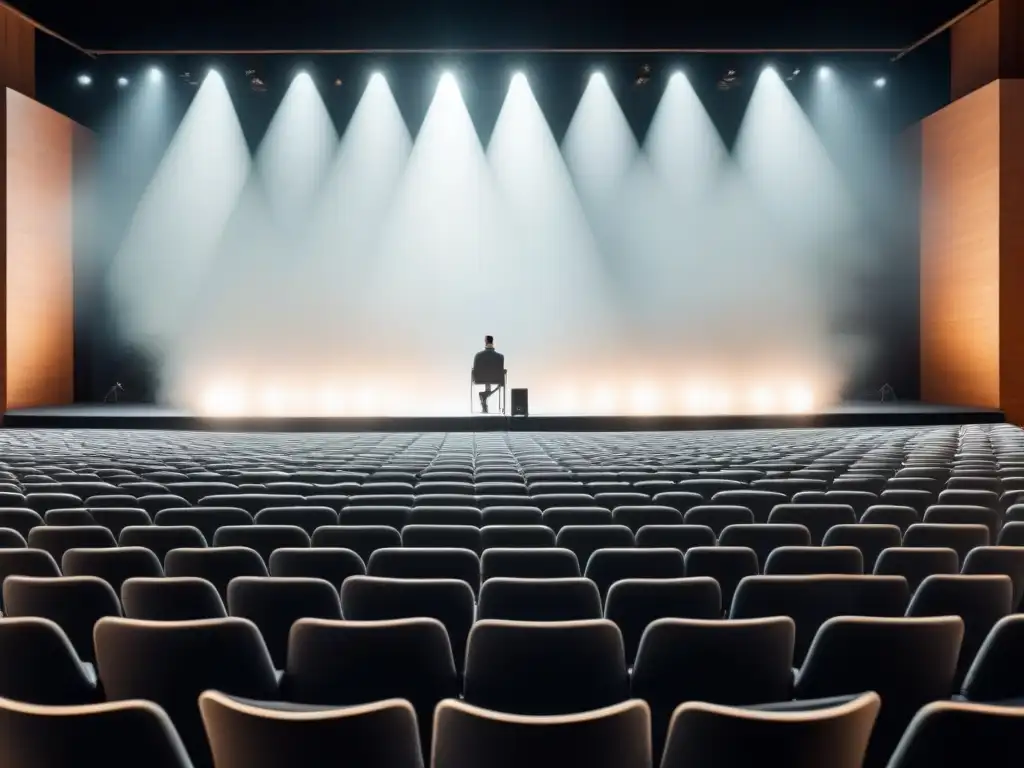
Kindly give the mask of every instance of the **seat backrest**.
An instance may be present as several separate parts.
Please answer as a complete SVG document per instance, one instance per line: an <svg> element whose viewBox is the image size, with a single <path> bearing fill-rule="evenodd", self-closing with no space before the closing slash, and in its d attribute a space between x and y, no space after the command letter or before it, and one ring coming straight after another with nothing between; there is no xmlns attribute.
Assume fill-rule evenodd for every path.
<svg viewBox="0 0 1024 768"><path fill-rule="evenodd" d="M577 557L571 550L553 547L539 548L494 548L485 550L481 558L482 577L484 581L497 577L524 578L566 578L579 577L581 573Z"/></svg>
<svg viewBox="0 0 1024 768"><path fill-rule="evenodd" d="M627 664L632 666L644 631L651 622L663 618L721 619L723 613L721 591L717 581L709 577L691 577L687 578L653 579L637 578L619 580L611 586L606 596L604 618L613 621L622 632Z"/></svg>
<svg viewBox="0 0 1024 768"><path fill-rule="evenodd" d="M770 554L764 568L765 575L863 574L864 570L863 556L857 547L834 546L830 547L818 546L803 547L791 546L783 546L773 550Z"/></svg>
<svg viewBox="0 0 1024 768"><path fill-rule="evenodd" d="M957 553L948 547L917 548L894 547L883 551L876 562L874 573L878 575L897 575L905 577L912 594L927 576L938 574L955 574L959 572Z"/></svg>
<svg viewBox="0 0 1024 768"><path fill-rule="evenodd" d="M205 579L197 577L167 577L163 578L132 578L125 581L121 588L121 599L125 618L155 621L180 621L225 618L227 613L223 599L213 584Z"/></svg>
<svg viewBox="0 0 1024 768"><path fill-rule="evenodd" d="M105 616L121 616L121 608L117 595L107 581L91 576L46 577L10 576L3 581L4 609L7 616L16 617L37 617L50 619L64 631L78 655L83 661L91 662L94 656L92 631L96 621Z"/></svg>
<svg viewBox="0 0 1024 768"><path fill-rule="evenodd" d="M770 512L768 523L781 523L802 525L809 531L812 544L816 546L821 544L828 530L836 525L853 524L858 520L853 507L848 504L829 503L825 504L779 504Z"/></svg>
<svg viewBox="0 0 1024 768"><path fill-rule="evenodd" d="M739 547L750 547L758 556L759 568L762 572L772 551L779 546L811 546L811 534L804 525L775 523L776 524L749 524L731 525L722 531L719 540L720 546Z"/></svg>
<svg viewBox="0 0 1024 768"><path fill-rule="evenodd" d="M316 548L279 548L270 555L269 572L272 577L299 577L323 579L334 586L336 592L347 577L354 575L365 575L365 564L358 554L349 549L324 547Z"/></svg>
<svg viewBox="0 0 1024 768"><path fill-rule="evenodd" d="M401 546L401 535L397 529L387 525L341 525L321 527L314 532L311 542L313 548L345 548L357 553L364 563L368 562L372 553L378 549Z"/></svg>
<svg viewBox="0 0 1024 768"><path fill-rule="evenodd" d="M0 732L3 736L6 768L30 768L44 765L53 768L70 768L81 763L83 755L102 754L104 765L116 768L143 766L150 768L192 768L192 764L174 726L160 707L145 701L116 702L75 706L42 706L0 699Z"/></svg>
<svg viewBox="0 0 1024 768"><path fill-rule="evenodd" d="M1020 649L1024 639L1024 615L1016 614L999 619L988 634L965 677L961 690L964 697L971 701L996 703L1002 701L1024 699L1024 666L1021 662Z"/></svg>
<svg viewBox="0 0 1024 768"><path fill-rule="evenodd" d="M1024 708L954 702L936 701L927 705L920 710L907 729L896 750L890 763L890 768L933 768L940 765L972 765L978 761L978 749L984 749L984 764L995 766L1013 766L1019 761L1020 734L1024 726Z"/></svg>
<svg viewBox="0 0 1024 768"><path fill-rule="evenodd" d="M624 525L564 525L556 534L556 546L572 550L576 556L581 568L585 570L591 554L601 548L625 548L632 547L634 543L634 536L632 531Z"/></svg>
<svg viewBox="0 0 1024 768"><path fill-rule="evenodd" d="M300 619L292 627L282 691L289 700L308 704L353 705L399 697L411 702L417 713L424 748L428 750L434 709L442 699L458 697L461 688L448 636L443 624L433 618L411 618L383 621L334 621L319 619Z"/></svg>
<svg viewBox="0 0 1024 768"><path fill-rule="evenodd" d="M295 525L253 525L223 526L216 531L213 543L214 547L247 547L259 553L265 563L269 562L272 552L279 548L310 547L310 538L304 529Z"/></svg>
<svg viewBox="0 0 1024 768"><path fill-rule="evenodd" d="M68 550L74 548L97 548L116 547L117 543L109 529L94 525L80 526L45 526L33 528L29 533L27 540L29 548L42 549L50 553L56 563L61 563L64 553Z"/></svg>
<svg viewBox="0 0 1024 768"><path fill-rule="evenodd" d="M266 565L258 552L246 547L216 547L214 548L180 548L172 550L166 555L164 565L165 574L169 577L192 576L204 579L212 583L226 604L228 582L238 576L269 576Z"/></svg>
<svg viewBox="0 0 1024 768"><path fill-rule="evenodd" d="M707 526L689 524L655 525L648 524L643 526L635 533L635 546L643 548L675 548L684 553L693 546L713 546L717 545L717 539L713 530Z"/></svg>
<svg viewBox="0 0 1024 768"><path fill-rule="evenodd" d="M482 550L493 548L546 548L555 547L556 541L554 532L545 526L529 524L494 524L484 526L480 531L480 544Z"/></svg>
<svg viewBox="0 0 1024 768"><path fill-rule="evenodd" d="M99 699L95 677L82 662L64 631L52 620L39 617L6 617L0 623L0 698L45 705L71 705L93 703Z"/></svg>
<svg viewBox="0 0 1024 768"><path fill-rule="evenodd" d="M1008 546L996 546L992 547L978 547L970 551L963 563L961 571L964 575L1003 574L1008 576L1013 584L1012 610L1018 610L1024 590L1024 548Z"/></svg>
<svg viewBox="0 0 1024 768"><path fill-rule="evenodd" d="M475 617L475 599L472 589L464 581L455 579L402 579L353 576L345 581L341 589L342 614L346 619L358 621L374 621L426 617L436 619L443 624L448 634L456 667L461 671L464 659L467 639Z"/></svg>
<svg viewBox="0 0 1024 768"><path fill-rule="evenodd" d="M673 713L661 766L738 765L750 760L750 755L769 755L776 764L796 767L827 766L831 768L861 768L871 732L880 707L880 697L873 692L858 696L811 702L798 702L786 708L792 711L766 711L762 708L735 708L695 701L683 703Z"/></svg>
<svg viewBox="0 0 1024 768"><path fill-rule="evenodd" d="M675 548L630 548L624 549L614 548L598 549L592 554L587 564L584 575L595 582L603 599L614 583L623 579L639 578L654 579L671 579L685 577L685 565L683 553Z"/></svg>
<svg viewBox="0 0 1024 768"><path fill-rule="evenodd" d="M948 524L921 523L910 526L904 536L903 547L947 547L957 552L959 564L964 561L969 551L976 547L989 545L989 529L986 525L976 524Z"/></svg>
<svg viewBox="0 0 1024 768"><path fill-rule="evenodd" d="M153 552L143 547L113 547L96 549L70 549L63 554L62 571L66 576L93 576L104 580L113 588L115 595L119 595L123 583L126 579L134 577L145 577L156 578L164 576L161 562Z"/></svg>
<svg viewBox="0 0 1024 768"><path fill-rule="evenodd" d="M566 621L602 618L601 598L596 585L587 578L546 579L498 578L486 580L481 588L477 610L477 619L499 619L519 621Z"/></svg>
<svg viewBox="0 0 1024 768"><path fill-rule="evenodd" d="M757 554L747 547L708 546L710 547L694 547L687 550L684 556L685 573L686 577L704 576L711 577L717 581L721 589L723 610L727 613L734 597L735 590L744 577L758 574L758 563Z"/></svg>
<svg viewBox="0 0 1024 768"><path fill-rule="evenodd" d="M159 561L163 564L167 553L172 549L179 548L205 548L208 544L201 531L193 526L129 526L122 529L118 539L118 546L123 547L143 547L153 552Z"/></svg>
<svg viewBox="0 0 1024 768"><path fill-rule="evenodd" d="M860 523L852 525L836 525L829 529L822 542L823 546L853 546L860 550L863 560L863 572L872 573L879 555L887 547L899 547L903 541L900 529L893 525Z"/></svg>
<svg viewBox="0 0 1024 768"><path fill-rule="evenodd" d="M666 618L655 620L648 625L641 639L632 673L632 696L647 701L652 710L652 732L655 754L660 754L671 714L680 701L698 700L729 704L750 704L788 699L791 693L795 628L793 620L786 616L761 619L728 621ZM748 652L751 647L759 648L755 655Z"/></svg>
<svg viewBox="0 0 1024 768"><path fill-rule="evenodd" d="M473 627L467 647L464 692L466 701L475 705L517 714L565 714L596 709L628 699L628 679L620 631L611 621L599 620L560 622L523 622L488 620L478 621Z"/></svg>
<svg viewBox="0 0 1024 768"><path fill-rule="evenodd" d="M311 537L320 526L332 526L338 524L338 512L329 506L321 506L308 505L304 506L290 506L268 507L261 510L254 516L254 524L259 525L291 525L300 527Z"/></svg>
<svg viewBox="0 0 1024 768"><path fill-rule="evenodd" d="M376 550L371 556L367 566L367 575L390 578L413 579L459 579L468 584L475 594L479 591L481 570L479 557L472 550L456 548L406 548L389 548Z"/></svg>
<svg viewBox="0 0 1024 768"><path fill-rule="evenodd" d="M217 530L222 527L231 526L253 525L252 514L238 507L183 507L162 509L154 515L154 523L158 526L189 526L199 529L207 543L212 546Z"/></svg>
<svg viewBox="0 0 1024 768"><path fill-rule="evenodd" d="M435 719L433 768L475 768L486 765L490 768L513 768L524 765L543 764L553 755L560 755L567 764L592 768L624 768L628 766L649 766L652 758L649 734L650 718L648 708L643 702L634 700L578 715L539 717L502 714L452 699L439 704Z"/></svg>
<svg viewBox="0 0 1024 768"><path fill-rule="evenodd" d="M403 546L407 547L440 548L458 548L471 550L479 554L482 548L481 529L472 525L411 524L404 527L401 533Z"/></svg>
<svg viewBox="0 0 1024 768"><path fill-rule="evenodd" d="M154 622L106 617L97 622L94 632L98 673L108 700L144 699L156 703L165 710L177 729L196 766L209 766L211 761L198 707L199 694L211 689L255 699L275 700L278 692L277 678L264 642L256 626L245 619L233 618L180 622Z"/></svg>
<svg viewBox="0 0 1024 768"><path fill-rule="evenodd" d="M909 601L909 590L905 579L899 576L872 576L819 575L815 576L753 576L745 578L737 588L730 611L730 618L753 618L773 616L790 616L796 623L794 659L797 666L802 664L810 644L819 627L830 617L843 615L902 616Z"/></svg>

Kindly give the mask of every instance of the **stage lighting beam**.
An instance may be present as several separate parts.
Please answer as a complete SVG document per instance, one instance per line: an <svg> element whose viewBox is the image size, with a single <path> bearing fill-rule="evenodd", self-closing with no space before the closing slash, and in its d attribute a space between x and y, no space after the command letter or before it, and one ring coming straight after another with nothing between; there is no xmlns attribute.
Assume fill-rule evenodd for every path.
<svg viewBox="0 0 1024 768"><path fill-rule="evenodd" d="M148 72L148 78L151 83L158 83L162 81L163 77L162 70L156 67L151 67Z"/></svg>
<svg viewBox="0 0 1024 768"><path fill-rule="evenodd" d="M831 78L832 72L831 68L827 66L821 66L818 70L818 76L819 80L823 81L827 81Z"/></svg>

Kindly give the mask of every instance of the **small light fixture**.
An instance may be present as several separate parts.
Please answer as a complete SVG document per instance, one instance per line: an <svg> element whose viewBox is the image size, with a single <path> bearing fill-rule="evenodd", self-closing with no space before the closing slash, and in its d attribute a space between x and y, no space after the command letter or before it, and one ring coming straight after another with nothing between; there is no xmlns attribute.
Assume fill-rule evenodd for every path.
<svg viewBox="0 0 1024 768"><path fill-rule="evenodd" d="M91 85L93 81L91 75L83 73L77 77L77 81L80 86L87 87Z"/></svg>
<svg viewBox="0 0 1024 768"><path fill-rule="evenodd" d="M874 86L878 89L882 89L886 87L887 81L885 77L879 77L874 80Z"/></svg>
<svg viewBox="0 0 1024 768"><path fill-rule="evenodd" d="M129 79L124 76L119 76L116 82L118 87L122 88L126 87L129 83Z"/></svg>

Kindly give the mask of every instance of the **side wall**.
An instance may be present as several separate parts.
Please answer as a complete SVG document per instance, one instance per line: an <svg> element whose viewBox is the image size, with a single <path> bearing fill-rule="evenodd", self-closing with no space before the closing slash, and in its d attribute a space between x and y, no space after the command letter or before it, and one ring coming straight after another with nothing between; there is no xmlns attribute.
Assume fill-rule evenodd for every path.
<svg viewBox="0 0 1024 768"><path fill-rule="evenodd" d="M71 403L73 399L73 233L72 212L74 155L76 124L64 116L9 88L6 92L6 343L6 408L13 408Z"/></svg>
<svg viewBox="0 0 1024 768"><path fill-rule="evenodd" d="M1000 82L993 82L975 91L925 119L921 125L921 359L921 393L924 401L1000 408Z"/></svg>

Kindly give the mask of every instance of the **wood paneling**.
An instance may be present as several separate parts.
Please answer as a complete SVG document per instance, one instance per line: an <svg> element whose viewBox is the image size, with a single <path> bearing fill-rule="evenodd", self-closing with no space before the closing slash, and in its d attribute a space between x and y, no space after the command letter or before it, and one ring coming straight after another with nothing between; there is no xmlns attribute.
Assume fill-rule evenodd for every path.
<svg viewBox="0 0 1024 768"><path fill-rule="evenodd" d="M64 116L12 90L6 90L7 223L6 228L6 408L71 403L73 398L73 234L72 217L75 124Z"/></svg>
<svg viewBox="0 0 1024 768"><path fill-rule="evenodd" d="M921 176L921 363L922 397L926 401L965 405L999 407L1000 401L1000 86L997 81L976 91L927 118L921 126L922 171Z"/></svg>
<svg viewBox="0 0 1024 768"><path fill-rule="evenodd" d="M1001 80L1000 85L1000 269L1000 368L1001 406L1011 420L1017 423L1024 423L1024 137L1024 80Z"/></svg>
<svg viewBox="0 0 1024 768"><path fill-rule="evenodd" d="M951 95L954 100L999 79L1024 78L1024 0L993 0L955 25L951 33Z"/></svg>
<svg viewBox="0 0 1024 768"><path fill-rule="evenodd" d="M28 96L35 96L35 29L28 22L0 7L0 86L11 88Z"/></svg>

